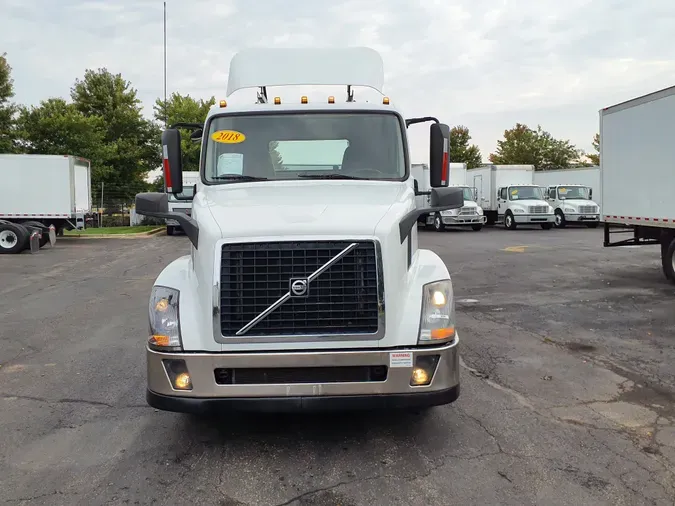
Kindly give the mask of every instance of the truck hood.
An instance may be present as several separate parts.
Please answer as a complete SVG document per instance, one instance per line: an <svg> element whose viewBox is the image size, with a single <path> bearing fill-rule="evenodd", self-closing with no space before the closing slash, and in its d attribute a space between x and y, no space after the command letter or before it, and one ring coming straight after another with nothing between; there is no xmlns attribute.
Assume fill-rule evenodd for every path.
<svg viewBox="0 0 675 506"><path fill-rule="evenodd" d="M271 183L240 183L207 188L203 202L221 229L221 236L231 238L295 235L374 235L376 227L394 203L398 201L407 186L399 182L335 181L312 180L308 181L282 181Z"/></svg>
<svg viewBox="0 0 675 506"><path fill-rule="evenodd" d="M567 205L568 205L572 207L585 206L597 206L597 203L591 200L579 199L568 199L561 201L562 206Z"/></svg>

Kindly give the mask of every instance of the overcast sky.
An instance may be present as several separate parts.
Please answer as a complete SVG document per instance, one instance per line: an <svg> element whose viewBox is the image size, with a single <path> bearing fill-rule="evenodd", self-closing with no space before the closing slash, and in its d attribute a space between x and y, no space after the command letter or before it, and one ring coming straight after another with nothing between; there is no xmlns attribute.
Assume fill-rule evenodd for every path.
<svg viewBox="0 0 675 506"><path fill-rule="evenodd" d="M520 121L534 127L538 123L557 137L569 139L579 147L590 151L592 136L598 129L598 109L675 84L675 1L669 0L517 0L168 0L168 90L203 98L225 96L229 59L240 48L250 46L308 46L369 45L383 55L386 76L385 91L408 116L433 115L451 125L467 125L485 160L505 130ZM5 51L13 71L17 103L34 104L51 96L68 96L70 85L89 68L106 67L132 81L150 116L153 101L163 95L163 4L161 0L0 0L0 53ZM427 161L427 128L411 129L413 161Z"/></svg>

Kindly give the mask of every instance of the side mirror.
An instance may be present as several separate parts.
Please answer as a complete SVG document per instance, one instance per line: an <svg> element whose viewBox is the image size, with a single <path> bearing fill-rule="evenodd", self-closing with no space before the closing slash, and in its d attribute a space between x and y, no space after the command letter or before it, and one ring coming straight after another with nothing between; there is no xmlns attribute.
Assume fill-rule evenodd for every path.
<svg viewBox="0 0 675 506"><path fill-rule="evenodd" d="M136 195L135 202L136 212L141 215L154 215L166 213L169 211L168 204L168 194L163 192L154 192L150 193L141 193Z"/></svg>
<svg viewBox="0 0 675 506"><path fill-rule="evenodd" d="M445 210L461 208L464 204L463 189L459 188L445 187L435 188L431 189L430 198L430 207L435 208L441 208Z"/></svg>
<svg viewBox="0 0 675 506"><path fill-rule="evenodd" d="M447 187L449 180L449 146L450 128L448 125L440 123L433 123L430 127L430 155L429 159L430 179L430 184L432 188L443 187Z"/></svg>
<svg viewBox="0 0 675 506"><path fill-rule="evenodd" d="M589 190L589 199L592 199L593 198L593 194L592 189L591 187Z"/></svg>
<svg viewBox="0 0 675 506"><path fill-rule="evenodd" d="M477 202L478 200L478 193L477 188L473 188L472 191L473 196L473 200Z"/></svg>
<svg viewBox="0 0 675 506"><path fill-rule="evenodd" d="M419 190L418 181L415 179L413 180L414 184L414 190L415 194L418 194Z"/></svg>
<svg viewBox="0 0 675 506"><path fill-rule="evenodd" d="M163 161L165 188L166 193L181 193L183 190L182 177L182 163L181 136L179 130L174 128L170 128L163 131L161 138L163 153Z"/></svg>

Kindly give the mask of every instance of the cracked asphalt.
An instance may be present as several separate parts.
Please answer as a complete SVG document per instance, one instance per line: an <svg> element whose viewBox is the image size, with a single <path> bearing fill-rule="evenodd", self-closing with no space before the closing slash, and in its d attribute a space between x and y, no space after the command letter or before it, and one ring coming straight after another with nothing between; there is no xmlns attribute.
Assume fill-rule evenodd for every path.
<svg viewBox="0 0 675 506"><path fill-rule="evenodd" d="M462 352L462 394L457 402L420 415L387 413L238 417L206 419L156 411L145 404L144 342L147 330L147 298L154 278L167 263L188 251L186 238L165 236L134 240L60 240L54 250L0 258L0 504L91 505L155 504L254 505L559 505L675 505L675 288L663 279L657 247L602 249L602 231L585 229L508 231L488 228L480 232L420 232L420 246L437 252L449 266L455 287Z"/></svg>

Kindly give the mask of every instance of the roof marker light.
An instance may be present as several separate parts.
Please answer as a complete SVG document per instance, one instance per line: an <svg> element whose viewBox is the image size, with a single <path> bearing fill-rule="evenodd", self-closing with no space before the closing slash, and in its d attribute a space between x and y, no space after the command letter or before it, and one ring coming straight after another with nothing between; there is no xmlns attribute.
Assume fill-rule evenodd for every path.
<svg viewBox="0 0 675 506"><path fill-rule="evenodd" d="M335 97L333 96L329 96L328 99L328 103L331 104L335 103Z"/></svg>
<svg viewBox="0 0 675 506"><path fill-rule="evenodd" d="M274 104L277 105L281 104L281 98L279 97L274 97Z"/></svg>
<svg viewBox="0 0 675 506"><path fill-rule="evenodd" d="M308 97L306 96L302 96L301 99L301 103L303 104L307 104L308 102Z"/></svg>
<svg viewBox="0 0 675 506"><path fill-rule="evenodd" d="M219 104L220 108L225 108L227 106L227 102L224 100L220 100Z"/></svg>
<svg viewBox="0 0 675 506"><path fill-rule="evenodd" d="M384 97L383 99L383 103L384 105L388 105L390 104L390 100L389 97Z"/></svg>

